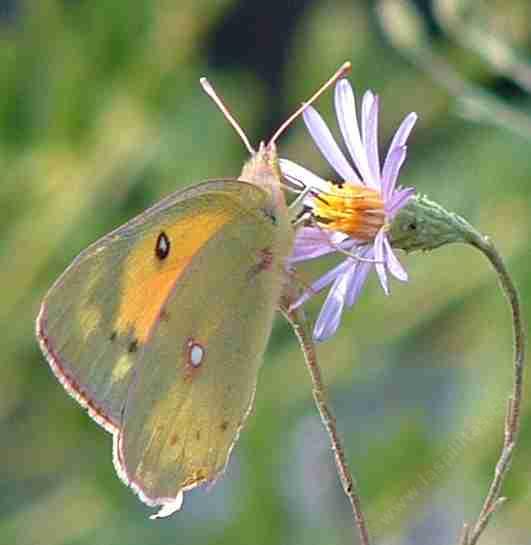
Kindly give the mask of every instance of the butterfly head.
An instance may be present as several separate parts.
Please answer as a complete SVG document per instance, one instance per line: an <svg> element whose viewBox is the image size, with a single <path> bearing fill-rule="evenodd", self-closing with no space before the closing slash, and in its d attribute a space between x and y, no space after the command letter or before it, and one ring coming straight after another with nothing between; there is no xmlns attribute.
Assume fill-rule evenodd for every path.
<svg viewBox="0 0 531 545"><path fill-rule="evenodd" d="M263 141L259 147L258 151L255 151L244 165L239 179L257 184L267 190L271 189L272 185L280 185L281 174L275 142L271 142L267 146Z"/></svg>

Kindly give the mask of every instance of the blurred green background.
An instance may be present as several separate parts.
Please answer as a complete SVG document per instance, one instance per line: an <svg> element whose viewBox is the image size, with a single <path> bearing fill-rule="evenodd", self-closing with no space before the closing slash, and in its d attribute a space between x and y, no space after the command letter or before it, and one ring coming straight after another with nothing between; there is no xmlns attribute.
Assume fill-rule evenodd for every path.
<svg viewBox="0 0 531 545"><path fill-rule="evenodd" d="M81 249L165 195L202 179L237 175L247 151L198 85L199 76L208 75L255 143L266 137L345 60L353 61L352 82L359 93L369 87L381 96L380 146L384 146L403 117L412 110L419 113L401 180L466 217L498 244L519 287L526 310L530 308L531 80L529 62L531 47L531 6L528 0L381 2L360 1L112 0L97 2L87 0L0 1L0 223L1 326L0 435L0 543L23 545L108 544L341 544L354 542L350 511L339 486L326 437L312 402L309 379L292 333L279 317L259 380L255 411L234 452L227 474L214 488L187 494L184 511L165 521L151 522L147 510L114 474L111 458L111 437L92 422L54 379L34 339L34 319L45 291ZM430 254L403 257L411 276L408 284L393 283L393 295L387 299L373 277L358 304L345 318L337 336L318 348L324 374L376 544L455 544L462 522L476 516L500 450L505 401L511 385L511 334L509 313L487 262L470 248L450 245ZM521 441L505 490L510 499L480 543L531 543L531 405L526 402ZM279 141L281 153L325 175L331 175L299 120ZM301 271L309 281L331 264L323 259ZM335 128L330 91L317 105ZM315 298L307 307L314 317L323 299Z"/></svg>

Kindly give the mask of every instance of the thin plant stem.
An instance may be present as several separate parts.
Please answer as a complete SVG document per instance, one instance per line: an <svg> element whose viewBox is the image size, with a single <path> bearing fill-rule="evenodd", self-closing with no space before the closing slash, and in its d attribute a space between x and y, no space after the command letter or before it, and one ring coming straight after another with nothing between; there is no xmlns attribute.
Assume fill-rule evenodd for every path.
<svg viewBox="0 0 531 545"><path fill-rule="evenodd" d="M393 246L407 251L424 250L431 250L450 243L463 243L471 245L483 253L495 271L502 290L509 304L512 316L514 357L512 390L508 400L503 433L502 449L487 493L476 522L472 525L467 524L461 537L460 545L475 545L487 526L492 516L505 500L501 495L503 482L510 468L517 442L520 425L524 375L526 340L526 334L518 292L502 259L491 240L479 232L464 219L456 214L449 212L439 205L418 194L396 216L389 232Z"/></svg>
<svg viewBox="0 0 531 545"><path fill-rule="evenodd" d="M513 385L507 408L504 431L503 446L494 474L493 478L476 523L471 531L466 545L475 545L488 524L491 517L505 500L500 495L504 479L509 470L517 442L520 425L524 374L526 336L518 293L501 257L489 238L473 232L469 236L468 242L477 248L487 257L497 274L500 285L509 303L512 314L514 345Z"/></svg>
<svg viewBox="0 0 531 545"><path fill-rule="evenodd" d="M350 471L345 455L343 446L337 430L335 417L327 400L326 388L323 381L311 332L309 328L302 309L290 310L291 301L285 296L281 301L280 310L293 329L304 355L305 362L311 378L314 401L329 437L339 478L345 494L349 500L362 545L370 545L369 534L364 514L362 510L361 501L357 488L357 484Z"/></svg>
<svg viewBox="0 0 531 545"><path fill-rule="evenodd" d="M459 545L468 545L469 543L469 529L470 531L469 525L465 523L463 527L461 537L459 543Z"/></svg>

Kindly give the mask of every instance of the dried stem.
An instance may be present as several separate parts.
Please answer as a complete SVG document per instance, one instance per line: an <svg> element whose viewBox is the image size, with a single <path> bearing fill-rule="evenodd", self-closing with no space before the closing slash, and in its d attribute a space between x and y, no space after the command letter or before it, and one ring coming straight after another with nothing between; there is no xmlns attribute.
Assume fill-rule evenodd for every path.
<svg viewBox="0 0 531 545"><path fill-rule="evenodd" d="M490 487L477 520L468 538L467 545L475 545L486 527L492 515L505 500L500 495L503 481L510 467L514 451L517 441L520 424L523 387L526 338L518 293L501 257L488 237L481 236L478 232L471 234L468 242L480 250L489 260L496 272L502 289L511 307L514 337L514 371L512 393L509 399L504 429L503 446Z"/></svg>
<svg viewBox="0 0 531 545"><path fill-rule="evenodd" d="M361 545L370 545L369 533L361 505L361 501L357 489L357 484L350 471L345 457L344 450L336 426L336 421L331 408L327 400L326 388L323 382L311 333L303 313L302 309L289 310L291 301L284 297L281 302L280 309L284 316L291 325L300 344L312 382L312 391L315 403L330 440L339 478L344 491L350 502L354 518L359 533Z"/></svg>

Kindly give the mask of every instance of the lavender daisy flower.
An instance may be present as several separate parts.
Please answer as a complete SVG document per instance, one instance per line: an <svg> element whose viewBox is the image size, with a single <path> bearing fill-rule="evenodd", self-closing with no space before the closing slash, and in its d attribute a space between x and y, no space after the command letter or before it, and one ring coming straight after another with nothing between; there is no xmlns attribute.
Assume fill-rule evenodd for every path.
<svg viewBox="0 0 531 545"><path fill-rule="evenodd" d="M311 135L321 152L343 181L328 182L301 166L286 159L279 160L282 172L287 179L316 189L305 201L315 221L315 226L302 227L298 231L290 263L297 263L335 252L343 252L356 257L349 257L316 281L293 306L299 306L316 293L331 285L328 295L315 324L314 339L322 342L334 334L339 325L343 309L355 303L371 269L375 268L384 292L389 294L388 273L402 281L407 281L407 274L394 253L387 236L389 226L396 214L414 194L414 189L397 187L398 175L406 157L406 141L417 119L416 113L410 113L403 121L393 137L382 168L380 164L377 139L379 99L369 90L363 96L361 111L361 124L358 124L354 94L349 81L343 78L335 86L335 108L340 129L353 164L346 159L320 115L311 106L305 110L304 120Z"/></svg>

